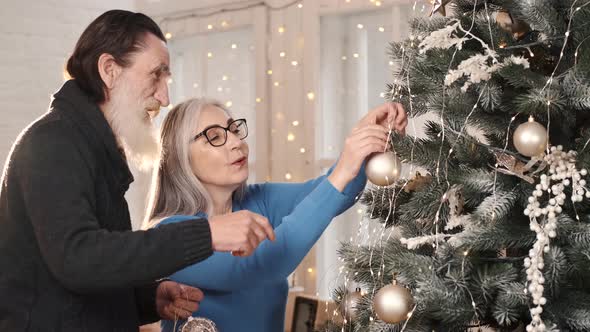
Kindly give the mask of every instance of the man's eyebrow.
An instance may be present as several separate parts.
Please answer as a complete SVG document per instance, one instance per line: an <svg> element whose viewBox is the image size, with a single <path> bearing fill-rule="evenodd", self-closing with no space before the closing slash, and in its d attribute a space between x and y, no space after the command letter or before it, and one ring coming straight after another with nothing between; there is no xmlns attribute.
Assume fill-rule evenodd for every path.
<svg viewBox="0 0 590 332"><path fill-rule="evenodd" d="M234 121L234 119L230 117L227 121L227 125L231 124L230 123Z"/></svg>

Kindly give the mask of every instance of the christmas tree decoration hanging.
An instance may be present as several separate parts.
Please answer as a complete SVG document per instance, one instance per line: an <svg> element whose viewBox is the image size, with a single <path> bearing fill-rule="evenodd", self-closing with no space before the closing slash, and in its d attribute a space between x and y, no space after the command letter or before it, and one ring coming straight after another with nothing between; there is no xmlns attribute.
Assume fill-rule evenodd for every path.
<svg viewBox="0 0 590 332"><path fill-rule="evenodd" d="M378 291L373 299L373 309L378 318L384 322L391 324L395 324L407 319L410 312L414 304L414 300L409 290L408 289L397 284L397 281L394 277L393 283L385 286Z"/></svg>
<svg viewBox="0 0 590 332"><path fill-rule="evenodd" d="M186 323L180 328L179 332L218 332L217 328L214 322L208 319L199 317L200 318L189 317Z"/></svg>
<svg viewBox="0 0 590 332"><path fill-rule="evenodd" d="M547 147L548 137L546 128L542 125L534 120L535 119L531 116L527 122L518 126L513 135L513 143L518 152L523 155L528 157L532 157L541 155Z"/></svg>
<svg viewBox="0 0 590 332"><path fill-rule="evenodd" d="M496 23L504 30L513 34L514 39L518 40L522 38L526 33L530 31L530 26L525 22L520 20L516 20L508 11L501 11L496 14Z"/></svg>
<svg viewBox="0 0 590 332"><path fill-rule="evenodd" d="M376 153L368 157L366 164L365 170L368 180L375 185L380 186L388 186L394 183L399 179L401 172L401 161L395 152L388 151L383 153Z"/></svg>
<svg viewBox="0 0 590 332"><path fill-rule="evenodd" d="M530 218L530 229L536 233L536 241L524 262L526 270L528 287L524 291L532 296L534 306L530 310L532 321L527 327L527 332L544 332L546 327L541 318L543 307L547 302L547 298L543 297L545 278L542 271L544 266L544 254L550 252L550 239L557 237L558 215L562 213L566 198L565 188L571 186L572 192L570 199L572 203L581 202L585 196L590 199L590 191L586 187L586 181L582 178L588 174L587 169L576 170L576 151L565 153L562 146L557 147L551 147L550 153L544 157L549 167L549 175L541 175L540 180L532 194L528 199L529 204L523 213ZM543 197L548 192L546 207L541 207L539 198Z"/></svg>
<svg viewBox="0 0 590 332"><path fill-rule="evenodd" d="M346 294L344 299L341 304L341 312L344 317L349 320L355 320L357 317L357 305L362 297L361 288L356 288L354 292L348 293Z"/></svg>

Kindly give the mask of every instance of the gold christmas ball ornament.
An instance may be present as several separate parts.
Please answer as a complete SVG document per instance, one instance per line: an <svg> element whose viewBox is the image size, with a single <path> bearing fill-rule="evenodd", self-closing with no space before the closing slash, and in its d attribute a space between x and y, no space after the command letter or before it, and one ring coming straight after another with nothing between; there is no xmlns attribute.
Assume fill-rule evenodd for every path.
<svg viewBox="0 0 590 332"><path fill-rule="evenodd" d="M341 304L342 315L349 320L353 320L357 318L357 312L358 314L357 305L362 297L361 288L356 288L355 292L347 293L344 299Z"/></svg>
<svg viewBox="0 0 590 332"><path fill-rule="evenodd" d="M385 286L378 291L373 299L373 309L378 318L384 322L391 324L395 324L407 319L410 312L414 304L414 300L409 290L397 284L395 280L392 284Z"/></svg>
<svg viewBox="0 0 590 332"><path fill-rule="evenodd" d="M530 157L538 156L544 152L547 146L548 140L547 131L545 127L530 117L529 121L518 126L513 135L513 142L515 147L519 153L525 156Z"/></svg>
<svg viewBox="0 0 590 332"><path fill-rule="evenodd" d="M378 186L387 186L392 184L399 179L401 171L401 162L399 158L395 153L390 151L391 152L377 153L370 155L367 161L365 170L368 180L372 183Z"/></svg>

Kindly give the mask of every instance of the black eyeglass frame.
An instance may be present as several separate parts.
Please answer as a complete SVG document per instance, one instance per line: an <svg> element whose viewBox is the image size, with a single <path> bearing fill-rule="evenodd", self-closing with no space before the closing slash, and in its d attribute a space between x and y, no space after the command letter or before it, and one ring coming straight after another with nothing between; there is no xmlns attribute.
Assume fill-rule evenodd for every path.
<svg viewBox="0 0 590 332"><path fill-rule="evenodd" d="M236 119L230 122L227 127L223 127L219 125L213 125L205 129L201 132L193 137L192 142L196 141L196 140L202 136L203 136L207 139L208 143L215 147L219 147L225 145L227 141L228 134L228 130L229 132L231 127L237 122L242 122L245 128L246 133L244 137L240 138L240 140L244 140L248 135L248 128L246 119L240 118L242 119ZM225 130L225 139L222 144L217 145L213 143L212 142L210 138L207 134L207 133L210 129L214 129L215 128L219 128Z"/></svg>

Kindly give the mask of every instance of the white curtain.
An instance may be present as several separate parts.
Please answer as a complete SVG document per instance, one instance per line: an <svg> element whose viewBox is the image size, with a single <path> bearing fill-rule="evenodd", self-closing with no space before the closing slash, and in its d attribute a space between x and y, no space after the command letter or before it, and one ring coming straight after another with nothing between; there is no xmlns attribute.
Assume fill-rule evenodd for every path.
<svg viewBox="0 0 590 332"><path fill-rule="evenodd" d="M247 141L250 147L250 182L255 181L256 143L255 85L253 32L251 28L244 28L233 30L197 35L184 38L175 38L169 42L171 61L172 80L169 85L171 102L172 106L189 98L202 97L214 98L222 102L231 111L233 118L246 118L249 130ZM167 112L161 112L160 121Z"/></svg>
<svg viewBox="0 0 590 332"><path fill-rule="evenodd" d="M413 15L417 15L409 4L395 5L391 10L382 10L342 15L325 16L321 18L321 112L317 113L316 140L316 157L322 165L327 167L334 162L342 150L345 139L355 123L372 108L384 102L383 93L387 83L392 81L391 71L392 67L388 54L388 46L390 41L399 41L408 37L408 20ZM361 219L363 206L359 204L334 220L317 245L318 288L320 298L329 299L330 291L343 280L339 275L340 263L337 258L337 251L341 241L357 240L357 232L361 222L366 226L370 221ZM366 237L373 230L363 227L362 235Z"/></svg>

